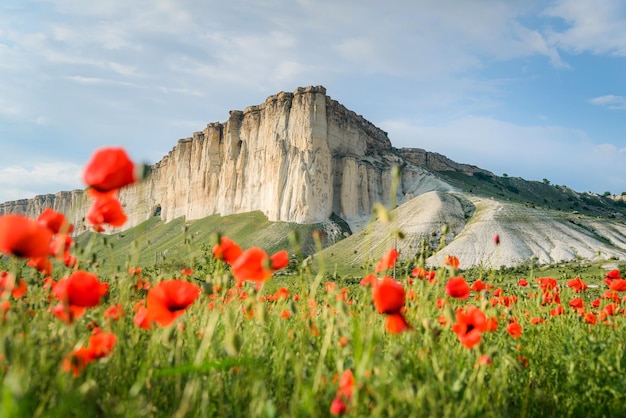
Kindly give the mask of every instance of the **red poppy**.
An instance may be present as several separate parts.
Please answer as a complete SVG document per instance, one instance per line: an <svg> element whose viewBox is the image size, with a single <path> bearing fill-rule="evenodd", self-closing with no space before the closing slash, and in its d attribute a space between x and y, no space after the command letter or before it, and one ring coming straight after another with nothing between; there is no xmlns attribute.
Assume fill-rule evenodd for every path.
<svg viewBox="0 0 626 418"><path fill-rule="evenodd" d="M124 310L120 302L118 304L110 306L104 313L104 317L108 319L117 320L124 315Z"/></svg>
<svg viewBox="0 0 626 418"><path fill-rule="evenodd" d="M544 293L552 290L557 288L557 283L555 279L551 278L545 278L541 277L543 278L537 278L536 281L537 282Z"/></svg>
<svg viewBox="0 0 626 418"><path fill-rule="evenodd" d="M531 324L539 324L544 322L544 319L540 317L535 317L530 319Z"/></svg>
<svg viewBox="0 0 626 418"><path fill-rule="evenodd" d="M51 309L52 313L59 319L68 324L73 324L74 320L79 318L83 316L87 308L77 306L69 305L62 303L58 303L55 307Z"/></svg>
<svg viewBox="0 0 626 418"><path fill-rule="evenodd" d="M462 276L458 276L449 279L445 286L445 290L448 295L455 298L464 300L468 298L470 294L470 289L468 284Z"/></svg>
<svg viewBox="0 0 626 418"><path fill-rule="evenodd" d="M187 308L196 300L200 292L199 287L185 280L167 280L159 283L148 291L147 302L148 318L162 326L168 326L179 316L183 314Z"/></svg>
<svg viewBox="0 0 626 418"><path fill-rule="evenodd" d="M274 293L273 298L275 300L287 299L288 298L290 293L289 292L286 288L282 287L281 287Z"/></svg>
<svg viewBox="0 0 626 418"><path fill-rule="evenodd" d="M378 280L377 276L375 274L371 273L370 273L361 280L360 283L361 286L375 286Z"/></svg>
<svg viewBox="0 0 626 418"><path fill-rule="evenodd" d="M620 276L620 271L616 269L615 269L606 273L606 274L605 278L611 280L618 279L622 278Z"/></svg>
<svg viewBox="0 0 626 418"><path fill-rule="evenodd" d="M67 220L64 214L57 212L50 208L46 208L39 216L36 221L41 225L51 230L55 234L69 234L73 232L74 228Z"/></svg>
<svg viewBox="0 0 626 418"><path fill-rule="evenodd" d="M185 276L191 276L194 272L194 270L189 268L183 268L185 269L181 269L181 274Z"/></svg>
<svg viewBox="0 0 626 418"><path fill-rule="evenodd" d="M404 316L400 313L392 313L386 315L385 320L385 327L388 333L397 334L411 329L411 325L407 322Z"/></svg>
<svg viewBox="0 0 626 418"><path fill-rule="evenodd" d="M568 287L572 288L575 292L576 293L578 293L587 289L588 289L588 286L584 283L580 277L569 280L567 283L566 283Z"/></svg>
<svg viewBox="0 0 626 418"><path fill-rule="evenodd" d="M59 280L53 290L54 295L62 302L68 305L78 307L90 307L97 306L102 298L108 292L108 284L100 282L95 274L79 270L72 273L69 277Z"/></svg>
<svg viewBox="0 0 626 418"><path fill-rule="evenodd" d="M223 236L220 239L220 243L215 245L212 250L214 257L222 260L228 264L232 265L236 260L242 253L242 248L227 237Z"/></svg>
<svg viewBox="0 0 626 418"><path fill-rule="evenodd" d="M521 337L522 333L522 328L520 324L516 322L511 322L511 323L507 325L506 330L509 335L514 338L518 338Z"/></svg>
<svg viewBox="0 0 626 418"><path fill-rule="evenodd" d="M471 290L475 292L480 292L484 290L490 291L491 285L484 283L481 279L477 279L473 284L472 283Z"/></svg>
<svg viewBox="0 0 626 418"><path fill-rule="evenodd" d="M550 315L553 316L558 316L563 314L564 312L563 308L561 304L558 304L557 307L554 308L549 311Z"/></svg>
<svg viewBox="0 0 626 418"><path fill-rule="evenodd" d="M123 226L127 219L127 218L118 199L111 194L105 194L103 195L97 196L95 201L87 215L87 219L94 227L96 231L101 232L105 229L102 226L104 223L115 227L119 227Z"/></svg>
<svg viewBox="0 0 626 418"><path fill-rule="evenodd" d="M66 372L71 372L73 375L73 377L78 377L82 371L82 370L86 368L87 364L94 361L93 352L89 348L81 347L70 352L65 358L62 363L62 369Z"/></svg>
<svg viewBox="0 0 626 418"><path fill-rule="evenodd" d="M584 308L584 303L582 299L580 298L575 298L571 300L570 299L569 306L576 309Z"/></svg>
<svg viewBox="0 0 626 418"><path fill-rule="evenodd" d="M621 292L626 291L626 279L623 279L619 278L617 279L611 280L609 284L608 285L610 289L614 291Z"/></svg>
<svg viewBox="0 0 626 418"><path fill-rule="evenodd" d="M149 318L148 311L144 305L144 301L143 300L136 303L133 309L135 311L135 315L133 319L133 323L143 329L152 329L152 323Z"/></svg>
<svg viewBox="0 0 626 418"><path fill-rule="evenodd" d="M373 288L373 303L379 313L384 314L399 313L405 302L405 291L403 286L398 282L389 277L385 277Z"/></svg>
<svg viewBox="0 0 626 418"><path fill-rule="evenodd" d="M88 343L88 347L92 352L94 358L101 358L106 356L110 354L117 341L117 337L115 334L106 332L98 332L89 337Z"/></svg>
<svg viewBox="0 0 626 418"><path fill-rule="evenodd" d="M524 287L528 286L528 281L525 279L519 279L518 281L518 285L522 287Z"/></svg>
<svg viewBox="0 0 626 418"><path fill-rule="evenodd" d="M492 364L492 360L490 356L486 354L482 354L479 358L478 361L478 365L483 366L491 366Z"/></svg>
<svg viewBox="0 0 626 418"><path fill-rule="evenodd" d="M396 249L392 249L382 256L377 264L375 271L377 272L381 272L388 269L392 268L395 264L399 254Z"/></svg>
<svg viewBox="0 0 626 418"><path fill-rule="evenodd" d="M282 319L289 319L291 316L292 315L290 311L286 310L282 310L280 315Z"/></svg>
<svg viewBox="0 0 626 418"><path fill-rule="evenodd" d="M585 314L583 318L584 322L586 322L593 325L597 323L597 318L593 313L589 312Z"/></svg>
<svg viewBox="0 0 626 418"><path fill-rule="evenodd" d="M450 255L444 259L444 264L449 266L456 270L459 268L460 263L459 259L456 256Z"/></svg>
<svg viewBox="0 0 626 418"><path fill-rule="evenodd" d="M330 411L331 415L342 415L346 412L347 408L346 404L345 403L341 398L337 397L335 398L334 398L331 404Z"/></svg>
<svg viewBox="0 0 626 418"><path fill-rule="evenodd" d="M276 271L284 268L289 265L289 257L287 251L282 250L270 256L270 266L272 270Z"/></svg>
<svg viewBox="0 0 626 418"><path fill-rule="evenodd" d="M282 251L275 254L270 258L265 251L257 247L252 247L242 252L241 254L232 265L232 270L234 278L239 282L244 281L249 281L261 283L270 278L275 271L286 266L284 262L286 253Z"/></svg>
<svg viewBox="0 0 626 418"><path fill-rule="evenodd" d="M456 311L456 323L452 326L452 330L456 333L461 343L466 347L470 349L479 343L480 343L482 337L481 334L487 330L487 319L484 313L479 308L471 306L468 306L464 309L459 307Z"/></svg>
<svg viewBox="0 0 626 418"><path fill-rule="evenodd" d="M34 258L47 256L49 252L49 248L52 238L52 231L33 220L22 215L16 214L9 214L0 217L0 252L25 258Z"/></svg>
<svg viewBox="0 0 626 418"><path fill-rule="evenodd" d="M0 271L0 298L6 298L10 293L15 299L19 299L25 294L27 290L27 286L26 282L22 279L16 280L13 275L4 271Z"/></svg>
<svg viewBox="0 0 626 418"><path fill-rule="evenodd" d="M121 148L104 148L96 151L93 155L91 159L87 164L83 173L83 177L85 184L99 192L108 192L134 183L137 179L135 164L129 158L125 150Z"/></svg>
<svg viewBox="0 0 626 418"><path fill-rule="evenodd" d="M352 397L353 390L355 381L352 371L350 369L346 369L342 375L340 381L340 385L338 393L342 394L344 396L349 399Z"/></svg>

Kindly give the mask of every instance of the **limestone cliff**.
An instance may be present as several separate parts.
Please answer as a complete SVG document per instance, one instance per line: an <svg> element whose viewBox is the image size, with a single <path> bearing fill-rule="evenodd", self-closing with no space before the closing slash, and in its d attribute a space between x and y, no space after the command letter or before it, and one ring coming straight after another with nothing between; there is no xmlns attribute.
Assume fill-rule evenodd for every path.
<svg viewBox="0 0 626 418"><path fill-rule="evenodd" d="M413 162L410 153L393 149L386 133L328 96L323 86L297 88L292 94L284 92L268 97L263 104L248 107L241 111L231 111L227 122L208 124L205 129L181 140L165 157L151 168L151 175L142 183L121 191L120 200L129 218L125 228L132 227L157 214L166 222L182 216L191 220L217 213L224 215L260 210L271 220L304 223L324 222L334 213L347 221L356 230L369 219L374 202L389 202L391 189L391 168L396 165L403 166L401 183L396 192L398 203L430 190L449 190L449 186ZM65 213L80 227L89 203L80 191L58 193L0 205L0 213L19 212L35 217L46 205Z"/></svg>

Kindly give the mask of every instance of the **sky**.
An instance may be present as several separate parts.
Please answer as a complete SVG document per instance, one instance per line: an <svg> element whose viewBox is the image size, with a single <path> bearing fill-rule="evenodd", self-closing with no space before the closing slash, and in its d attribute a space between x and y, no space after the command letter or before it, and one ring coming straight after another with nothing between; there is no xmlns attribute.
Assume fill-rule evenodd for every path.
<svg viewBox="0 0 626 418"><path fill-rule="evenodd" d="M81 181L82 167L99 146L124 146L135 161L155 164L182 139L212 122L226 122L229 111L263 103L269 95L311 85L325 85L328 95L384 130L395 147L422 148L495 173L569 186L578 192L626 193L626 3L620 0L510 1L480 0L262 0L253 2L242 0L110 0L95 2L76 0L3 0L0 4L0 202L84 187Z"/></svg>

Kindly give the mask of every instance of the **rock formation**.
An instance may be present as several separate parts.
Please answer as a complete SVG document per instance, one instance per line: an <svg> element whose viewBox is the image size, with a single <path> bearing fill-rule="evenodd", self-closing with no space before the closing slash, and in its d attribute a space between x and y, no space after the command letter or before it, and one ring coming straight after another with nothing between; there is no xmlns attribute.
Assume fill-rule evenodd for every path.
<svg viewBox="0 0 626 418"><path fill-rule="evenodd" d="M430 155L423 150L395 150L386 133L328 96L324 86L297 88L292 94L284 92L268 97L263 104L248 107L241 111L231 111L227 122L208 124L205 129L181 140L165 157L151 168L151 175L142 183L121 191L120 200L129 218L125 228L134 226L157 214L166 222L182 216L190 220L202 218L215 213L224 215L260 210L271 220L301 223L318 223L327 221L333 213L346 220L354 230L369 220L373 203L390 201L392 166L403 166L402 178L396 193L398 203L430 190L447 190L451 187L416 164ZM76 225L82 225L89 202L80 191L73 191L0 204L0 213L19 212L35 216L45 207L49 206L68 215ZM440 155L429 160L437 163L437 168L456 169L462 167Z"/></svg>

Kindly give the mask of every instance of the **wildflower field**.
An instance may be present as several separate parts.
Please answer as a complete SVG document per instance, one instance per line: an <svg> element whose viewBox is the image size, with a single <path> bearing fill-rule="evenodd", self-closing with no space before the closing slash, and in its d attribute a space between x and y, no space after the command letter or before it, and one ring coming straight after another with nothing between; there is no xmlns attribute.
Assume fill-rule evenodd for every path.
<svg viewBox="0 0 626 418"><path fill-rule="evenodd" d="M185 269L170 271L132 264L133 256L123 268L112 267L91 241L79 249L71 236L72 228L63 215L47 209L36 220L13 214L0 217L0 341L1 416L56 417L89 416L147 417L262 416L454 416L626 416L625 297L626 282L618 269L579 275L541 277L532 271L512 276L493 271L459 270L463 262L451 253L441 266L425 266L423 257L398 262L398 254L392 247L360 277L326 274L322 259L315 271L289 248L270 255L258 247L243 248L225 236L216 235L208 257L191 261ZM123 225L126 219L116 193L143 175L120 148L99 150L85 168L84 179L94 204L86 219L96 231Z"/></svg>

